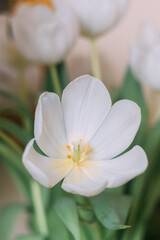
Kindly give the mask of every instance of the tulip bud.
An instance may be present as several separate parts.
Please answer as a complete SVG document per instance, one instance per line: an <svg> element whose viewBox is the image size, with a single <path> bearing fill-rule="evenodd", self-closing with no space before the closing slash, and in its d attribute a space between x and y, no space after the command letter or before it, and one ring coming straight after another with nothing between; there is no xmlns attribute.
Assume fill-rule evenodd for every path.
<svg viewBox="0 0 160 240"><path fill-rule="evenodd" d="M82 1L76 0L67 0L68 4L73 8L77 15L80 21L82 34L92 37L98 36L108 31L113 25L117 23L124 13L126 9L128 4L128 0L80 0Z"/></svg>
<svg viewBox="0 0 160 240"><path fill-rule="evenodd" d="M141 30L140 35L139 43L136 44L131 47L130 58L130 64L133 72L139 81L151 87L156 90L160 90L160 67L159 69L160 63L160 35L156 29L152 24L145 24Z"/></svg>
<svg viewBox="0 0 160 240"><path fill-rule="evenodd" d="M63 0L54 1L48 0L35 0L37 1L29 0L25 1L21 0L22 1L18 1L18 6L16 5L15 9L12 13L10 20L11 25L13 34L14 41L16 46L23 56L29 60L40 63L47 64L55 64L64 59L69 51L73 46L77 38L78 34L78 25L75 16L73 12L69 7L64 4Z"/></svg>

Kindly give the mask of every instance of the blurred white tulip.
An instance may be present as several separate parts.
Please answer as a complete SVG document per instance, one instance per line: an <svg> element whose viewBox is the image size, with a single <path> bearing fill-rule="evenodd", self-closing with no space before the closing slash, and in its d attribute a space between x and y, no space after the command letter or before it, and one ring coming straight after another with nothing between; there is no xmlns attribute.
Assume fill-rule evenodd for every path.
<svg viewBox="0 0 160 240"><path fill-rule="evenodd" d="M29 91L32 92L36 92L39 87L41 81L43 77L43 69L39 66L31 64L23 59L22 57L17 50L14 44L10 35L7 15L1 15L0 18L0 89L3 90L9 91L15 94L20 90L19 68L22 63L23 63L24 79L28 80L27 81L26 84ZM0 105L4 105L4 101L0 100ZM34 79L34 82L31 80Z"/></svg>
<svg viewBox="0 0 160 240"><path fill-rule="evenodd" d="M78 0L66 0L75 11L77 15L79 18L81 26L82 34L92 37L98 36L106 32L107 31L117 23L123 15L128 5L129 0Z"/></svg>
<svg viewBox="0 0 160 240"><path fill-rule="evenodd" d="M131 47L130 58L130 63L132 70L134 74L140 82L145 84L156 90L160 90L160 34L155 27L151 23L147 23L142 27L140 35L139 42Z"/></svg>
<svg viewBox="0 0 160 240"><path fill-rule="evenodd" d="M52 1L50 0L47 1L43 0L38 0L34 3L33 1L21 1L21 5L20 3L13 12L10 20L12 31L13 37L18 50L20 51L23 56L32 61L45 64L54 64L59 62L63 60L73 46L78 36L79 28L77 19L71 8L66 5L63 0Z"/></svg>

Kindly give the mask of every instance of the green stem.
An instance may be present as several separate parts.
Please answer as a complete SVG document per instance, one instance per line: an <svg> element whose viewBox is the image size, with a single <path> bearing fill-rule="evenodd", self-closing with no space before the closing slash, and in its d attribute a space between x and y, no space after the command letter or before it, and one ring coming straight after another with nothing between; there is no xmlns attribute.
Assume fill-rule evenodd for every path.
<svg viewBox="0 0 160 240"><path fill-rule="evenodd" d="M35 212L37 225L39 233L44 236L48 236L49 234L48 226L46 217L44 207L42 202L42 198L40 186L36 181L32 181L31 184L31 190L33 202L33 204Z"/></svg>
<svg viewBox="0 0 160 240"><path fill-rule="evenodd" d="M51 66L50 67L52 78L53 85L55 89L55 91L61 98L62 90L61 92L61 87L58 74L56 66L53 65Z"/></svg>
<svg viewBox="0 0 160 240"><path fill-rule="evenodd" d="M99 60L97 48L96 44L96 40L95 38L91 38L90 40L91 44L91 54L92 66L92 70L93 76L101 80L101 74Z"/></svg>
<svg viewBox="0 0 160 240"><path fill-rule="evenodd" d="M0 132L0 138L4 141L10 146L14 148L12 149L14 149L20 154L22 154L22 150L17 143L13 140L6 134L1 131Z"/></svg>

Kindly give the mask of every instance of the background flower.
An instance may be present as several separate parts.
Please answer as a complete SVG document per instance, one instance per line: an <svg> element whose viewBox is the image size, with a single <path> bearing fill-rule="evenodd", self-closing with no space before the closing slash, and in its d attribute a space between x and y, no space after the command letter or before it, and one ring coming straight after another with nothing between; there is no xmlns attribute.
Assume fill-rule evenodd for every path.
<svg viewBox="0 0 160 240"><path fill-rule="evenodd" d="M154 89L156 90L160 90L160 39L160 35L155 26L150 23L148 23L143 26L140 33L139 43L136 44L131 47L130 57L130 61L131 67L133 72L137 78L139 80L144 84L148 85Z"/></svg>
<svg viewBox="0 0 160 240"><path fill-rule="evenodd" d="M41 63L50 64L54 64L64 59L67 54L74 44L77 38L78 34L78 24L75 16L72 10L65 5L63 0L53 1L54 5L54 9L49 7L42 3L42 2L31 5L24 2L18 6L16 8L12 14L10 21L12 29L13 35L14 40L17 48L22 54L25 57L29 60Z"/></svg>
<svg viewBox="0 0 160 240"><path fill-rule="evenodd" d="M85 35L93 37L98 36L106 32L118 22L124 13L128 5L129 0L91 0L93 1L87 0L80 0L82 1L76 0L66 0L73 8L79 18L81 26L82 33Z"/></svg>
<svg viewBox="0 0 160 240"><path fill-rule="evenodd" d="M28 81L26 81L27 87L32 93L36 91L40 84L42 79L44 76L43 69L39 68L41 67L34 64L34 65L29 62L21 56L14 43L10 31L8 15L4 14L0 16L0 85L1 85L0 89L7 90L10 88L10 92L15 93L19 92L19 95L22 89L19 89L19 83L20 85L19 77L20 79L19 74L21 74L18 70L22 71L21 68L22 64L23 66L23 71L24 79ZM0 102L0 106L4 106L6 102L7 101L2 100L0 96L1 101ZM33 81L32 79L34 79L34 83Z"/></svg>

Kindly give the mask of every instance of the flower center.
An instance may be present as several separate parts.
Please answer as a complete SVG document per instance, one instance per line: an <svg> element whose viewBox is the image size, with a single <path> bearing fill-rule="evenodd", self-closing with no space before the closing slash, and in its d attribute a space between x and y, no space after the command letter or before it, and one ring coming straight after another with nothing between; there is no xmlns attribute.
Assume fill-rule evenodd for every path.
<svg viewBox="0 0 160 240"><path fill-rule="evenodd" d="M89 144L84 148L83 146L82 148L82 141L81 138L79 142L74 142L73 141L72 146L66 145L67 150L68 152L67 159L72 160L78 167L80 164L80 163L88 159L88 157L87 153L89 150L90 149Z"/></svg>
<svg viewBox="0 0 160 240"><path fill-rule="evenodd" d="M49 0L14 0L12 4L11 11L11 12L15 11L15 10L19 5L24 4L32 6L40 4L48 7L52 10L55 11L56 9L55 5L54 5L53 1Z"/></svg>

